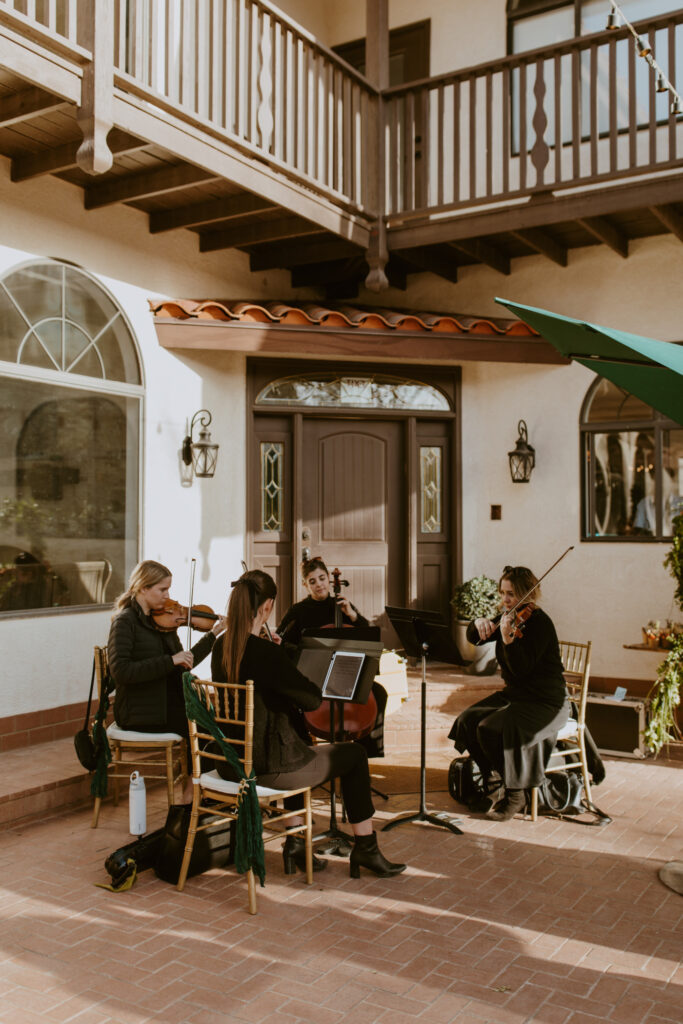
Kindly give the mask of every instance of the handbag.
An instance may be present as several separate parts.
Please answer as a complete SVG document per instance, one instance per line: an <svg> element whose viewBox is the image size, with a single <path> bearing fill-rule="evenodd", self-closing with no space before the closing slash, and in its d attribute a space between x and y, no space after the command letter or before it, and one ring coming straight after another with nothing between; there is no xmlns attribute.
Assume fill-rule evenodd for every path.
<svg viewBox="0 0 683 1024"><path fill-rule="evenodd" d="M234 863L235 820L205 813L199 816L198 825L207 825L211 827L197 831L188 870L187 877L191 877L204 872L214 867L220 867ZM167 818L154 867L157 877L173 885L177 884L186 844L191 813L191 805L172 805L168 811Z"/></svg>
<svg viewBox="0 0 683 1024"><path fill-rule="evenodd" d="M98 766L99 752L96 746L89 728L89 722L95 676L95 659L93 663L87 707L85 717L84 727L77 732L74 737L74 745L77 757L80 763L88 772L93 772Z"/></svg>
<svg viewBox="0 0 683 1024"><path fill-rule="evenodd" d="M581 813L584 809L582 801L583 791L582 781L578 773L573 771L556 771L545 775L544 780L538 788L538 813L548 815L555 815L559 814L576 815Z"/></svg>

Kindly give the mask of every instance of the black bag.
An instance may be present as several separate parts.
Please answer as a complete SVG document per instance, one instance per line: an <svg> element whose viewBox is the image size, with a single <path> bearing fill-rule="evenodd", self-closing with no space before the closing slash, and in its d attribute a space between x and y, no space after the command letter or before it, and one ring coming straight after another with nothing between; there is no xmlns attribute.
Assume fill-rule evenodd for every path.
<svg viewBox="0 0 683 1024"><path fill-rule="evenodd" d="M124 880L134 871L129 862L134 861L137 874L154 866L160 854L165 834L165 829L161 828L121 847L108 856L105 862L105 869L111 877L113 888L119 888Z"/></svg>
<svg viewBox="0 0 683 1024"><path fill-rule="evenodd" d="M201 814L198 824L212 826L196 833L187 878L200 874L214 867L221 867L234 862L234 839L235 821L226 819L216 815ZM155 873L161 879L171 884L177 884L187 839L191 810L190 805L173 805L169 809L160 847L154 866Z"/></svg>
<svg viewBox="0 0 683 1024"><path fill-rule="evenodd" d="M583 801L583 785L580 773L573 771L556 771L545 775L544 781L538 788L538 813L546 815L560 814L573 815L578 815L584 810Z"/></svg>
<svg viewBox="0 0 683 1024"><path fill-rule="evenodd" d="M95 662L93 658L93 664L88 701L85 717L84 727L77 732L74 737L74 744L77 757L82 766L90 773L97 768L99 752L94 743L89 726L89 722L95 676Z"/></svg>
<svg viewBox="0 0 683 1024"><path fill-rule="evenodd" d="M450 763L448 771L448 790L451 797L460 804L468 805L475 800L486 795L486 789L481 772L476 763L470 756L457 757Z"/></svg>

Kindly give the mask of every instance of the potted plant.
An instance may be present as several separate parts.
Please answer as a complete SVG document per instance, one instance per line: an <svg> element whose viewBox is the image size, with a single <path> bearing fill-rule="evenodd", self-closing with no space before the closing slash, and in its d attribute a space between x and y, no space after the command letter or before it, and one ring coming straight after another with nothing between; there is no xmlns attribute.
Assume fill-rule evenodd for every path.
<svg viewBox="0 0 683 1024"><path fill-rule="evenodd" d="M472 674L483 675L494 674L497 664L494 651L496 640L476 646L469 643L466 637L467 624L477 618L494 618L500 609L500 601L497 582L484 574L469 579L456 588L451 602L457 617L457 643L462 656L471 662L467 671Z"/></svg>
<svg viewBox="0 0 683 1024"><path fill-rule="evenodd" d="M681 690L683 686L683 634L675 633L669 635L671 647L667 656L658 668L657 679L649 695L651 699L649 721L644 736L647 747L657 755L665 744L682 740L682 734L678 719L678 710L681 700ZM683 612L683 513L673 518L673 540L672 547L664 562L677 584L674 599Z"/></svg>

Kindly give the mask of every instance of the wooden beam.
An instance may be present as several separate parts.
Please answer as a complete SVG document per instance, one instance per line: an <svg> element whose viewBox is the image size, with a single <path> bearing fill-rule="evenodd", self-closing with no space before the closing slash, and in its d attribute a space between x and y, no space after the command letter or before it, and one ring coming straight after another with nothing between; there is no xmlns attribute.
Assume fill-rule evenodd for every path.
<svg viewBox="0 0 683 1024"><path fill-rule="evenodd" d="M294 267L291 272L291 281L292 287L302 287L333 284L334 283L352 278L357 281L366 274L368 268L363 253L350 258L323 262L318 262Z"/></svg>
<svg viewBox="0 0 683 1024"><path fill-rule="evenodd" d="M260 242L273 241L280 239L301 237L319 232L319 226L294 216L287 216L265 221L255 221L220 230L200 233L200 252L208 252L248 245Z"/></svg>
<svg viewBox="0 0 683 1024"><path fill-rule="evenodd" d="M668 204L650 207L651 211L660 222L677 238L683 242L683 217L673 205Z"/></svg>
<svg viewBox="0 0 683 1024"><path fill-rule="evenodd" d="M77 154L83 142L79 140L66 143L57 147L32 154L13 158L11 162L11 179L16 183L46 174L57 174L77 167ZM138 151L149 144L114 128L109 134L108 147L114 155Z"/></svg>
<svg viewBox="0 0 683 1024"><path fill-rule="evenodd" d="M114 161L114 153L109 144L108 137L113 125L114 55L115 26L114 7L110 0L92 0L79 11L79 26L84 36L84 44L91 52L91 60L84 66L81 99L77 112L78 124L83 134L83 140L77 155L78 166L88 174L103 174L110 170Z"/></svg>
<svg viewBox="0 0 683 1024"><path fill-rule="evenodd" d="M4 97L0 101L0 128L5 128L48 113L69 105L66 100L59 97L47 94L39 88L31 87Z"/></svg>
<svg viewBox="0 0 683 1024"><path fill-rule="evenodd" d="M606 245L623 258L627 258L629 254L629 239L620 231L605 217L591 217L589 218L580 218L577 222L591 234Z"/></svg>
<svg viewBox="0 0 683 1024"><path fill-rule="evenodd" d="M120 202L129 202L164 193L170 192L190 186L220 180L217 176L210 174L198 167L186 163L164 167L158 170L135 174L86 188L84 203L86 209L100 208Z"/></svg>
<svg viewBox="0 0 683 1024"><path fill-rule="evenodd" d="M525 230L509 232L515 237L521 241L531 249L563 267L567 267L567 248L561 244L547 232L539 228L531 228Z"/></svg>
<svg viewBox="0 0 683 1024"><path fill-rule="evenodd" d="M250 268L253 273L273 269L284 269L349 257L364 252L350 242L325 234L320 234L314 239L282 245L275 244L259 246L250 252Z"/></svg>
<svg viewBox="0 0 683 1024"><path fill-rule="evenodd" d="M150 232L154 234L182 227L190 227L214 223L261 211L276 209L271 203L251 193L243 193L215 200L210 200L163 211L151 212L149 220Z"/></svg>
<svg viewBox="0 0 683 1024"><path fill-rule="evenodd" d="M451 247L474 259L475 261L486 265L500 273L506 275L510 275L510 259L500 248L482 239L471 239L448 243Z"/></svg>
<svg viewBox="0 0 683 1024"><path fill-rule="evenodd" d="M409 265L413 268L413 272L429 272L439 276L452 283L457 283L459 265L451 248L445 245L438 245L433 247L424 246L392 252L392 256L397 254Z"/></svg>

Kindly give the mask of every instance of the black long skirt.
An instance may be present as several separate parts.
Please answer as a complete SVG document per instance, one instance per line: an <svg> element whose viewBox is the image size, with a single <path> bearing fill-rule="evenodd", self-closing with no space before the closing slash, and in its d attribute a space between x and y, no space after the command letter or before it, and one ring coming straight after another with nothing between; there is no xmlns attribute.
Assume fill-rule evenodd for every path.
<svg viewBox="0 0 683 1024"><path fill-rule="evenodd" d="M512 701L507 694L497 692L469 707L457 717L449 734L459 752L468 751L485 775L493 769L498 771L508 789L527 789L540 785L544 778L545 770L555 745L557 734L569 718L570 705L568 699L561 708L534 701Z"/></svg>

